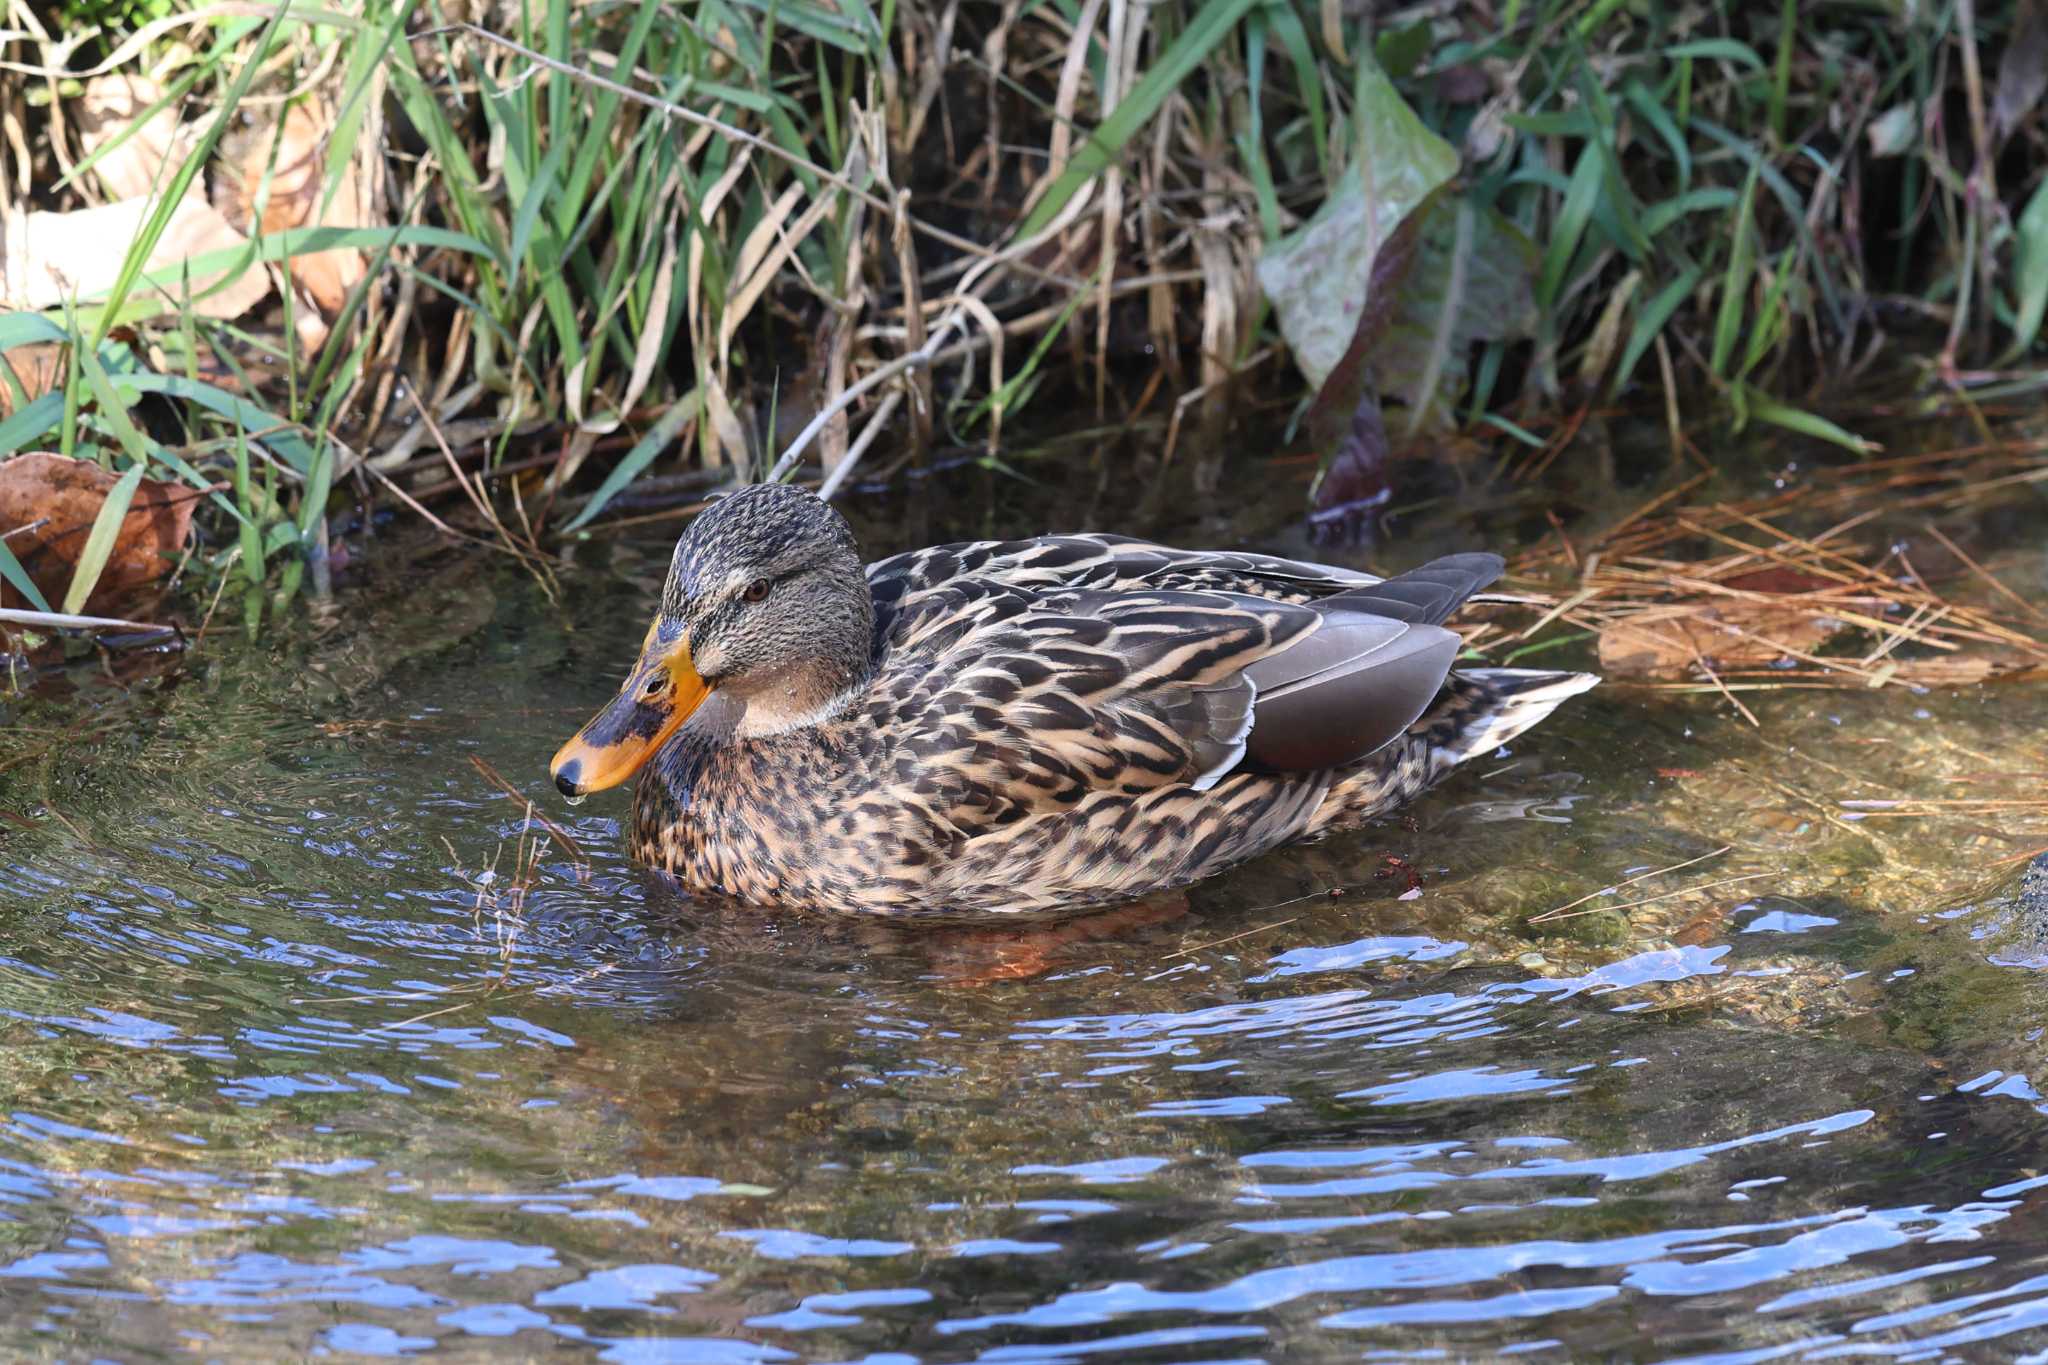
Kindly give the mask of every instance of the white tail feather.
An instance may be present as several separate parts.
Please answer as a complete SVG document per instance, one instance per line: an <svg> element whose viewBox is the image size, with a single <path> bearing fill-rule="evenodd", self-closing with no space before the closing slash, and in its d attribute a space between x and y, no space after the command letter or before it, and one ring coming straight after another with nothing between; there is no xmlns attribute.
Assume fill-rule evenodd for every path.
<svg viewBox="0 0 2048 1365"><path fill-rule="evenodd" d="M1432 767L1440 774L1457 764L1489 754L1524 733L1550 715L1562 702L1597 685L1601 680L1593 674L1515 669L1465 669L1453 674L1448 684L1452 689L1465 690L1474 705L1473 712L1434 750Z"/></svg>

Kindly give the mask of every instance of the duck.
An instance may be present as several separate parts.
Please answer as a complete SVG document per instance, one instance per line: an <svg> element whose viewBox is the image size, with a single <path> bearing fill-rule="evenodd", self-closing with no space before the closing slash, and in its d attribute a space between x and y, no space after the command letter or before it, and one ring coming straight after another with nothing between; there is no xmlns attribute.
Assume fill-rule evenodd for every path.
<svg viewBox="0 0 2048 1365"><path fill-rule="evenodd" d="M1126 536L1088 533L938 545L865 564L845 518L799 485L758 483L719 497L679 537L656 612L620 691L554 754L550 776L571 802L635 779L629 851L691 894L796 910L944 921L1048 918L1175 891L1276 849L1365 823L1399 807L1467 761L1497 751L1599 680L1588 673L1455 666L1462 639L1442 623L1504 570L1497 554L1453 553L1391 578L1251 552L1177 549Z"/></svg>

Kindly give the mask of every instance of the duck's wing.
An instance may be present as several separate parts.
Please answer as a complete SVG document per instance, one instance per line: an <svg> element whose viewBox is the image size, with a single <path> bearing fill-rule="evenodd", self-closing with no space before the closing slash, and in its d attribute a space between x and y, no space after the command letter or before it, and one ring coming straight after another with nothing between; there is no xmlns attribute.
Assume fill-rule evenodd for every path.
<svg viewBox="0 0 2048 1365"><path fill-rule="evenodd" d="M987 819L1069 804L1094 790L1139 792L1174 782L1205 788L1238 768L1308 772L1353 762L1396 738L1422 713L1441 688L1459 639L1430 621L1380 613L1381 605L1419 618L1449 613L1444 594L1473 591L1492 576L1480 566L1451 566L1409 583L1408 575L1301 604L1242 593L1139 589L1030 591L1010 583L969 577L920 592L884 642L872 695L887 731L899 737L905 775L945 797L944 806Z"/></svg>
<svg viewBox="0 0 2048 1365"><path fill-rule="evenodd" d="M969 579L1045 595L1065 590L1226 592L1292 603L1311 602L1395 582L1401 586L1372 598L1372 609L1396 619L1438 623L1469 596L1501 573L1500 557L1477 553L1447 556L1392 580L1342 567L1248 552L1179 549L1129 537L1088 533L1003 541L960 542L904 553L871 564L866 571L881 615L886 618Z"/></svg>
<svg viewBox="0 0 2048 1365"><path fill-rule="evenodd" d="M1023 816L1067 809L1098 791L1136 795L1171 783L1211 782L1243 761L1257 692L1247 670L1316 631L1320 619L1308 608L1220 594L1079 591L1040 595L968 578L936 591L904 611L867 694L877 732L888 735L900 801L924 806L938 823L969 833L1002 826Z"/></svg>

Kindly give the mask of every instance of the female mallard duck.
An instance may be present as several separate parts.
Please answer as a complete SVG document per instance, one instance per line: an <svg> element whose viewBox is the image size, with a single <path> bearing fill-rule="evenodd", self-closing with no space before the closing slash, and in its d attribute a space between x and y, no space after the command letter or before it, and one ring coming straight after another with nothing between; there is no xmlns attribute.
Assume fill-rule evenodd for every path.
<svg viewBox="0 0 2048 1365"><path fill-rule="evenodd" d="M1254 554L1182 551L1113 535L1075 535L939 546L862 566L850 527L822 500L796 487L762 484L719 499L679 539L659 610L621 692L554 756L554 782L571 799L639 777L632 851L693 889L765 904L900 916L1035 916L1182 886L1270 850L1387 812L1471 757L1488 754L1597 681L1590 674L1451 667L1460 638L1438 624L1502 570L1497 555L1455 554L1391 579Z"/></svg>

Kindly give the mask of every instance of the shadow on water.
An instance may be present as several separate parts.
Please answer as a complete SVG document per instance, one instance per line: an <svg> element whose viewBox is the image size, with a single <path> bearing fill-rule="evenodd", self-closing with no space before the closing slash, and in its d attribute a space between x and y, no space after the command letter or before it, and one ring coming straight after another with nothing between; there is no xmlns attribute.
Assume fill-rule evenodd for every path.
<svg viewBox="0 0 2048 1365"><path fill-rule="evenodd" d="M610 688L667 558L660 539L606 546L555 613L522 580L463 562L428 571L326 634L196 657L183 672L122 694L79 670L78 696L22 704L0 757L0 1203L0 1350L11 1357L590 1356L622 1361L1297 1361L1529 1355L1542 1360L2002 1356L2048 1348L2040 966L2048 954L2048 887L2021 888L2015 832L1982 822L1848 819L1834 799L1857 781L1902 794L2036 797L2048 761L2039 684L1951 694L1760 693L1756 730L1713 706L1602 689L1575 703L1490 771L1460 777L1383 826L1274 857L1174 898L1024 943L719 913L685 903L620 857L621 802L547 808L588 857L573 859L476 772L475 756L540 794L545 756ZM1725 889L1530 925L1530 917L1627 877L1700 857L1657 887L1725 883ZM965 498L967 534L1067 521L989 485ZM106 727L90 745L49 745L85 713ZM1213 521L1177 534L1229 539Z"/></svg>

